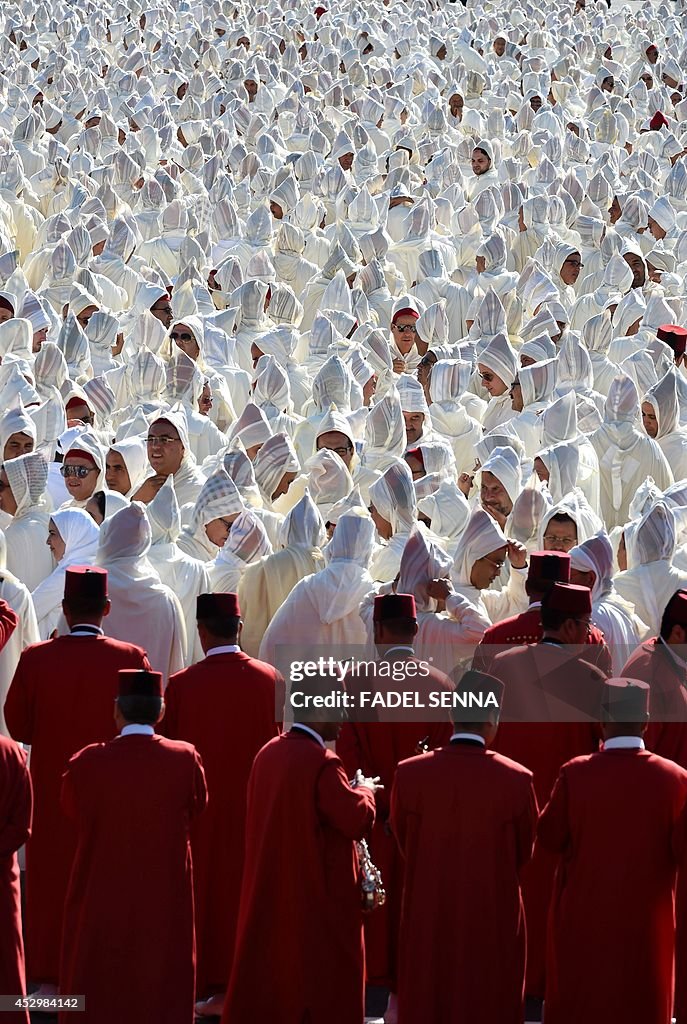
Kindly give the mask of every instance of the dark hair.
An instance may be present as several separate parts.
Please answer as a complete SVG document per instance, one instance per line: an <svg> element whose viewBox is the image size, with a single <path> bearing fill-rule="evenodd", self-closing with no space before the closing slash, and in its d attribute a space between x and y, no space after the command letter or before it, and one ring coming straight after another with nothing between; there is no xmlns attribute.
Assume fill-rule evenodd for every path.
<svg viewBox="0 0 687 1024"><path fill-rule="evenodd" d="M102 617L105 611L107 604L107 598L80 597L76 597L64 598L63 604L74 618L91 618Z"/></svg>
<svg viewBox="0 0 687 1024"><path fill-rule="evenodd" d="M384 627L385 630L392 638L400 640L406 639L415 635L417 631L417 623L416 619L408 617L403 617L399 618L392 618L380 620L378 624Z"/></svg>
<svg viewBox="0 0 687 1024"><path fill-rule="evenodd" d="M573 517L566 513L557 513L548 520L548 524L553 522L558 523L571 523L577 530L577 525Z"/></svg>
<svg viewBox="0 0 687 1024"><path fill-rule="evenodd" d="M661 619L660 630L659 634L662 639L667 640L672 630L673 626L678 625L682 625L682 623L677 621L674 616L674 599L679 594L687 594L687 590L679 589L672 596L666 605Z"/></svg>
<svg viewBox="0 0 687 1024"><path fill-rule="evenodd" d="M488 152L481 147L476 145L473 149L481 153L489 160L489 161L491 165L492 159Z"/></svg>
<svg viewBox="0 0 687 1024"><path fill-rule="evenodd" d="M202 624L209 633L213 636L223 640L234 641L238 634L239 625L241 621L240 617L236 616L217 615L217 616L198 618L198 625Z"/></svg>
<svg viewBox="0 0 687 1024"><path fill-rule="evenodd" d="M153 725L157 722L162 708L163 700L159 697L130 695L117 697L117 704L121 714L130 724Z"/></svg>

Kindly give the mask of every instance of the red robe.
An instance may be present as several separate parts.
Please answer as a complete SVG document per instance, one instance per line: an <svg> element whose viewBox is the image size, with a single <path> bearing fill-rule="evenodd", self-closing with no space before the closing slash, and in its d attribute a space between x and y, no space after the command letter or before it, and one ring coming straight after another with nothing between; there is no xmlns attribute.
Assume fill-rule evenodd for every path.
<svg viewBox="0 0 687 1024"><path fill-rule="evenodd" d="M193 744L202 757L209 794L209 809L195 821L191 833L194 871L197 959L196 977L198 994L226 990L231 966L243 868L247 782L254 758L260 748L280 732L275 713L278 699L283 709L283 680L275 668L239 652L213 655L172 677L165 693L166 713L159 730L172 739L181 739Z"/></svg>
<svg viewBox="0 0 687 1024"><path fill-rule="evenodd" d="M32 803L31 783L24 753L12 740L0 735L0 995L26 995L24 955L21 921L20 878L16 852L28 839L30 834ZM3 1012L1 1020L7 1024L30 1024L27 1011Z"/></svg>
<svg viewBox="0 0 687 1024"><path fill-rule="evenodd" d="M14 632L19 622L19 618L13 609L4 600L0 599L0 651L2 650Z"/></svg>
<svg viewBox="0 0 687 1024"><path fill-rule="evenodd" d="M64 777L61 800L64 812L76 824L77 844L64 910L64 927L59 991L86 995L86 1011L80 1015L81 1024L193 1024L195 965L190 821L206 807L207 793L200 756L191 745L150 735L128 735L83 749L70 762ZM59 1014L60 1024L71 1024L72 1013Z"/></svg>
<svg viewBox="0 0 687 1024"><path fill-rule="evenodd" d="M406 711L396 715L406 720L353 721L353 715L343 726L337 745L337 752L344 763L350 779L359 767L366 777L380 776L383 787L376 795L377 815L370 841L371 857L381 873L387 895L386 904L365 918L365 947L367 978L369 984L396 989L398 936L400 924L403 869L398 847L389 829L390 800L397 764L418 754L418 744L425 739L430 750L448 743L453 730L449 711L434 712L436 720L428 722L421 721L422 711ZM433 670L428 677L413 680L411 689L417 689L425 698L429 692L451 689L453 684L443 673ZM345 685L349 693L381 686L363 675L346 678ZM394 718L394 712L382 709L378 711L379 719ZM402 685L385 679L381 688L397 689ZM396 661L408 657L396 651L390 659ZM411 684L404 681L401 688L410 690Z"/></svg>
<svg viewBox="0 0 687 1024"><path fill-rule="evenodd" d="M543 629L541 621L541 603L537 602L534 606L530 606L527 611L500 621L487 629L475 652L473 668L489 673L491 662L498 652L499 647L505 650L514 645L518 646L541 642L543 635ZM592 626L586 643L593 649L585 652L585 659L610 676L612 672L612 659L602 631L597 626ZM489 650L493 646L498 648L493 651Z"/></svg>
<svg viewBox="0 0 687 1024"><path fill-rule="evenodd" d="M538 810L530 771L476 743L453 741L450 746L399 764L391 799L391 825L405 859L405 880L399 949L398 1024L462 1024L469 1020L485 1024L522 1024L524 1007L525 925L519 879L520 871L531 855Z"/></svg>
<svg viewBox="0 0 687 1024"><path fill-rule="evenodd" d="M675 761L683 768L687 768L687 673L671 656L667 647L656 637L640 645L630 657L623 669L623 676L642 680L650 686L650 720L645 739L648 749L662 757Z"/></svg>
<svg viewBox="0 0 687 1024"><path fill-rule="evenodd" d="M62 775L72 755L90 743L103 741L115 735L114 701L118 691L118 669L150 667L146 655L140 648L104 637L67 635L28 647L22 654L9 690L4 710L8 728L16 741L32 745L30 767L34 793L33 833L26 850L26 906L25 929L28 978L37 983L58 983L63 904L74 851L73 826L64 818L59 800Z"/></svg>
<svg viewBox="0 0 687 1024"><path fill-rule="evenodd" d="M562 764L579 754L595 752L598 748L603 675L597 668L574 657L572 652L551 644L538 644L500 653L491 664L491 672L506 684L501 716L507 718L512 711L518 722L502 721L494 745L496 750L532 770L539 807L546 805ZM555 870L555 857L538 847L531 861L523 870L522 885L527 924L528 952L526 975L526 991L530 996L544 997L546 949L546 923ZM564 717L572 692L588 712L574 716L587 721L555 721L556 710ZM527 707L537 697L529 684L536 679L542 684L542 703L532 708ZM550 707L545 701L553 693ZM528 722L525 711L533 711ZM540 720L548 714L551 721ZM520 690L527 690L520 700Z"/></svg>
<svg viewBox="0 0 687 1024"><path fill-rule="evenodd" d="M221 1024L362 1024L364 1015L364 958L361 904L357 857L353 841L365 837L374 822L374 793L365 787L351 789L339 758L303 731L295 728L267 744L256 756L248 785L246 832L246 853L234 961Z"/></svg>
<svg viewBox="0 0 687 1024"><path fill-rule="evenodd" d="M674 934L673 906L676 865L673 845L678 821L687 796L687 773L674 763L643 750L612 750L574 759L564 766L538 825L538 843L560 856L551 908L547 963L546 1024L607 1024L612 1021L633 1024L671 1024Z"/></svg>

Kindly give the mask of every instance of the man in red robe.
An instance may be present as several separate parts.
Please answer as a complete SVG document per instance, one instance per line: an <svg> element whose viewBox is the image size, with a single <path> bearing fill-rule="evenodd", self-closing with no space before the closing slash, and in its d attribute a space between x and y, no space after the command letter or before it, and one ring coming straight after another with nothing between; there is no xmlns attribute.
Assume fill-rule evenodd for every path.
<svg viewBox="0 0 687 1024"><path fill-rule="evenodd" d="M397 945L401 911L402 865L398 847L389 829L390 796L397 764L424 749L433 749L448 743L452 730L450 709L437 709L423 717L423 711L361 708L359 696L362 691L413 691L417 691L425 706L429 705L428 693L452 691L453 685L445 675L415 657L413 645L418 628L415 601L413 595L389 594L375 597L373 616L374 641L379 653L374 677L369 673L350 674L345 681L346 689L356 701L356 710L349 711L349 720L343 726L336 748L350 776L359 768L366 776L379 776L384 786L377 796L377 816L370 843L373 860L381 870L387 895L386 904L365 920L365 930L367 978L369 984L391 989L385 1017L388 1024L393 1024L396 1014ZM384 677L382 663L403 669L401 673ZM406 675L405 681L397 682L399 674ZM415 672L421 664L426 674Z"/></svg>
<svg viewBox="0 0 687 1024"><path fill-rule="evenodd" d="M145 652L141 648L105 637L100 624L109 610L106 570L89 567L72 567L66 571L63 610L70 634L30 646L22 654L5 703L5 719L13 738L32 747L30 768L34 793L33 833L26 850L26 946L28 978L41 985L37 994L48 996L57 991L64 897L74 852L74 829L61 811L59 798L61 778L71 756L90 742L107 740L115 734L111 705L117 694L117 674L121 668L150 668Z"/></svg>
<svg viewBox="0 0 687 1024"><path fill-rule="evenodd" d="M477 1020L482 1024L523 1024L526 929L518 875L531 855L538 812L531 771L487 749L496 734L503 684L493 677L472 670L463 675L456 696L480 698L474 705L455 706L455 730L447 747L402 762L398 767L391 799L391 826L406 862L400 937L398 1011L399 1024L419 1024L424 1021L454 1024Z"/></svg>
<svg viewBox="0 0 687 1024"><path fill-rule="evenodd" d="M473 667L489 673L493 659L499 651L513 646L540 642L542 638L541 605L542 599L554 582L570 583L571 559L567 552L553 551L533 552L529 558L529 569L525 586L530 601L527 611L498 622L487 629L475 652ZM592 624L585 642L592 646L592 650L585 652L585 660L596 665L606 674L610 674L612 662L611 655L602 632Z"/></svg>
<svg viewBox="0 0 687 1024"><path fill-rule="evenodd" d="M339 726L333 710L329 721L322 721L323 710L294 709L296 721L290 731L270 741L256 756L248 784L245 862L234 958L221 1024L266 1024L273 1021L282 1024L362 1024L364 1013L364 956L359 868L354 841L366 837L374 822L376 780L360 777L352 788L340 759L324 745L338 736ZM321 687L321 696L334 690L335 679L308 679L309 694Z"/></svg>
<svg viewBox="0 0 687 1024"><path fill-rule="evenodd" d="M26 987L21 915L20 878L16 852L30 837L32 802L31 783L24 753L12 740L0 735L0 995L26 995ZM29 1024L29 1014L25 1009L2 1013L2 1020L9 1024ZM4 609L0 609L0 616L4 624Z"/></svg>
<svg viewBox="0 0 687 1024"><path fill-rule="evenodd" d="M687 590L678 590L667 604L662 619L659 636L646 641L638 647L625 664L623 674L628 677L643 680L649 685L651 694L651 720L647 732L647 746L654 752L687 768L687 660Z"/></svg>
<svg viewBox="0 0 687 1024"><path fill-rule="evenodd" d="M649 686L641 681L623 678L606 681L603 711L604 746L601 752L576 758L563 766L538 826L537 842L560 857L550 915L545 1006L546 1024L606 1024L611 1021L669 1024L672 1013L674 932L673 906L676 874L675 834L687 795L687 772L675 763L646 751L643 739L648 718Z"/></svg>
<svg viewBox="0 0 687 1024"><path fill-rule="evenodd" d="M171 677L165 696L166 712L160 728L165 737L192 742L202 757L209 794L208 810L195 821L191 834L193 858L197 959L197 993L212 997L196 1006L197 1017L220 1015L231 967L243 867L247 781L258 750L281 731L276 719L283 719L284 683L274 667L247 656L239 647L242 624L237 594L203 594L197 598L197 629L206 659Z"/></svg>
<svg viewBox="0 0 687 1024"><path fill-rule="evenodd" d="M192 866L189 823L206 807L207 793L201 760L193 745L156 736L153 728L164 712L161 673L143 670L120 671L114 719L120 735L108 742L90 745L73 757L64 776L61 797L63 811L74 823L78 842L65 902L59 991L85 995L85 1012L79 1016L84 1024L191 1024L193 1016L195 964ZM60 1024L70 1024L71 1012L59 1014Z"/></svg>
<svg viewBox="0 0 687 1024"><path fill-rule="evenodd" d="M575 756L597 750L599 737L598 723L604 676L596 667L582 659L589 648L585 642L591 622L591 594L588 588L555 583L543 598L541 610L543 637L538 644L523 646L499 653L492 662L491 670L506 686L499 731L494 749L532 770L539 807L547 802L561 765ZM527 922L528 948L526 991L529 996L539 1000L544 996L546 921L555 867L555 859L544 850L536 850L533 859L524 869L522 883Z"/></svg>

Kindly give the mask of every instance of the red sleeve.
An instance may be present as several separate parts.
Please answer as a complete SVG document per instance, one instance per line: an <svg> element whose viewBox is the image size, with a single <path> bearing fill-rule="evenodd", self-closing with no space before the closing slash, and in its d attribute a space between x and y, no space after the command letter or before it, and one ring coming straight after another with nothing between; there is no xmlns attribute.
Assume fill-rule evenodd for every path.
<svg viewBox="0 0 687 1024"><path fill-rule="evenodd" d="M77 820L78 815L77 806L77 801L71 765L72 765L73 758L67 769L62 776L62 782L60 800L61 807L66 817L73 821Z"/></svg>
<svg viewBox="0 0 687 1024"><path fill-rule="evenodd" d="M526 801L517 821L517 860L519 870L531 859L538 819L538 806L532 778L530 777Z"/></svg>
<svg viewBox="0 0 687 1024"><path fill-rule="evenodd" d="M14 632L19 622L19 618L14 611L4 600L0 599L0 650L2 650Z"/></svg>
<svg viewBox="0 0 687 1024"><path fill-rule="evenodd" d="M337 757L326 760L318 779L316 793L316 805L321 820L352 840L360 840L370 832L374 823L375 815L375 797L371 789L363 786L352 788L349 784L343 765Z"/></svg>
<svg viewBox="0 0 687 1024"><path fill-rule="evenodd" d="M570 834L568 808L568 785L566 772L563 767L560 772L548 803L540 816L537 828L537 842L543 847L561 855L567 849L570 843Z"/></svg>
<svg viewBox="0 0 687 1024"><path fill-rule="evenodd" d="M0 793L0 799L5 812L0 823L0 859L11 856L29 839L31 832L32 804L32 790L30 777L24 752L14 746L7 751L7 755L4 759L5 765L2 782L4 792Z"/></svg>
<svg viewBox="0 0 687 1024"><path fill-rule="evenodd" d="M359 767L364 774L370 774L365 771L364 755L359 739L355 724L350 722L345 722L342 727L336 743L336 752L343 763L349 778L353 777Z"/></svg>
<svg viewBox="0 0 687 1024"><path fill-rule="evenodd" d="M31 682L31 673L25 673L25 658L21 656L6 698L4 713L7 727L12 737L17 741L31 745L33 738L33 698Z"/></svg>
<svg viewBox="0 0 687 1024"><path fill-rule="evenodd" d="M390 812L389 823L392 833L395 837L402 854L405 852L406 830L406 816L401 795L401 781L403 777L403 772L397 770L391 793L390 802Z"/></svg>
<svg viewBox="0 0 687 1024"><path fill-rule="evenodd" d="M284 677L275 669L275 721L277 725L277 730L280 734L283 730L284 712L286 697L286 690Z"/></svg>
<svg viewBox="0 0 687 1024"><path fill-rule="evenodd" d="M177 688L174 675L170 679L164 694L165 711L162 720L156 725L155 730L157 734L164 736L169 739L180 739L178 732L178 715Z"/></svg>
<svg viewBox="0 0 687 1024"><path fill-rule="evenodd" d="M152 671L152 667L149 661L148 657L147 652L143 651L142 654L142 663L141 667L147 671Z"/></svg>
<svg viewBox="0 0 687 1024"><path fill-rule="evenodd" d="M190 811L190 816L194 817L201 813L206 808L208 800L208 794L204 770L200 754L194 749L193 784L192 805Z"/></svg>

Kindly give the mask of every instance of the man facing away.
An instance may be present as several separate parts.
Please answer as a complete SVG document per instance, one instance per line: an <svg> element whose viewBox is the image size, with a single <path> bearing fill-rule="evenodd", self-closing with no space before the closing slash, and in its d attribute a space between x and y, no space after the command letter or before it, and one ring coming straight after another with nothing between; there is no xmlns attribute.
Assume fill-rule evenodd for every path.
<svg viewBox="0 0 687 1024"><path fill-rule="evenodd" d="M165 693L166 713L159 729L166 737L193 743L203 759L209 795L208 811L195 821L191 833L194 869L197 959L197 992L211 997L195 1006L198 1017L221 1015L232 959L244 860L246 789L255 754L270 740L279 734L283 716L284 682L274 667L247 656L239 646L243 626L237 594L227 593L199 594L196 609L198 634L206 658L172 677Z"/></svg>
<svg viewBox="0 0 687 1024"><path fill-rule="evenodd" d="M233 966L221 1024L277 1021L281 1024L326 1021L330 1024L362 1024L364 1013L364 957L359 866L354 842L368 836L374 821L377 780L357 775L354 788L349 782L341 760L324 745L336 739L341 724L336 720L322 721L323 710L294 709L295 721L290 731L270 741L255 758L248 784L245 861ZM309 693L322 696L332 693L334 679L309 679Z"/></svg>
<svg viewBox="0 0 687 1024"><path fill-rule="evenodd" d="M616 677L605 682L602 712L604 745L600 752L576 758L563 765L537 829L537 843L558 855L558 865L549 921L545 1015L547 1024L600 1024L611 1021L670 1024L673 992L674 910L677 826L687 798L687 772L675 763L647 751L643 740L649 717L649 687L643 681Z"/></svg>
<svg viewBox="0 0 687 1024"><path fill-rule="evenodd" d="M398 1024L420 1024L425 1021L459 1024L472 1019L483 1024L522 1024L524 1005L525 951L525 920L520 888L520 871L531 855L538 810L531 771L488 748L496 735L504 685L494 677L470 669L457 687L458 695L478 697L474 704L456 705L454 731L446 747L401 762L397 770L391 800L391 826L404 858L404 888L400 935L398 1011Z"/></svg>
<svg viewBox="0 0 687 1024"><path fill-rule="evenodd" d="M88 743L107 740L116 733L111 713L120 669L150 667L145 653L141 648L103 636L102 623L110 608L107 587L107 571L98 568L74 566L66 570L63 611L70 633L29 647L21 655L5 704L5 718L13 739L31 746L30 768L34 792L33 832L26 849L26 908L25 931L28 979L40 984L38 995L54 995L57 990L64 896L74 851L74 829L61 811L59 798L61 779L70 757Z"/></svg>
<svg viewBox="0 0 687 1024"><path fill-rule="evenodd" d="M153 729L164 713L161 673L144 670L126 670L119 673L114 719L119 735L108 742L90 745L73 756L63 779L61 801L64 812L75 823L76 849L65 904L59 991L86 995L84 1024L149 1024L154 1020L170 1024L190 1024L193 1018L195 958L190 822L206 807L207 793L201 760L193 745L156 736ZM69 1024L70 1013L59 1014L60 1024Z"/></svg>

